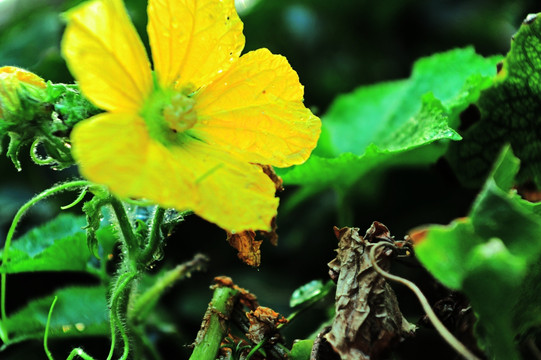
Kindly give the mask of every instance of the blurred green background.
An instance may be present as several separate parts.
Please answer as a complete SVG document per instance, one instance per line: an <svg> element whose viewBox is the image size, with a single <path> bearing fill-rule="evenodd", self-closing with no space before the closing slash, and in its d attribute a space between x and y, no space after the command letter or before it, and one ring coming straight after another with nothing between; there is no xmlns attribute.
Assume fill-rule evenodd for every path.
<svg viewBox="0 0 541 360"><path fill-rule="evenodd" d="M305 87L305 104L321 116L337 95L351 91L361 85L408 77L413 62L420 57L457 47L472 45L481 55L504 54L508 51L511 37L527 14L541 10L541 4L533 0L391 0L378 2L362 0L239 0L236 5L245 25L246 51L264 47L287 57ZM271 307L285 315L289 314L289 297L295 288L313 279L327 280L327 264L333 257L336 243L331 226L337 224L336 195L330 191L320 194L285 214L279 212L279 246L273 247L265 242L262 247L262 266L256 269L243 265L225 241L225 232L194 216L177 228L167 245L164 258L154 271L190 259L196 251L208 254L212 260L207 272L198 274L172 288L164 298L162 310L178 330L157 338L165 351L188 354L184 346L193 341L211 294L208 286L215 275L229 275L240 286L247 288L257 295L262 305ZM394 169L378 177L380 191L371 194L363 193L350 199L355 209L355 222L348 225L360 227L362 235L374 220L383 221L399 239L411 228L426 223L446 223L467 213L477 191L462 189L444 162L429 167L413 169ZM80 2L76 0L0 0L0 64L24 67L53 82L73 82L59 51L59 45L64 25L60 14ZM17 172L5 156L0 157L0 243L4 239L7 228L18 206L55 182L78 175L74 168L59 173L30 163L22 152L23 171ZM55 288L68 284L93 282L76 274L50 274L11 276L8 289L8 311L17 309L32 297L48 294ZM455 356L432 334L421 329L422 340L431 339L431 346L416 350L414 342L401 349L402 358L430 358L451 359ZM19 231L44 222L59 212L59 206L71 202L73 195L64 194L36 207L25 219ZM325 308L318 308L289 326L285 333L288 341L309 336L325 318ZM397 265L395 271L416 280L433 301L442 295L432 279L413 260ZM107 339L76 339L71 342L58 342L50 345L60 358L64 358L73 346L86 345L91 354L101 358L108 348ZM141 36L146 41L146 0L127 0L126 5ZM421 311L412 295L400 287L395 287L405 315L414 323L420 318ZM41 345L37 343L9 349L0 358L42 358ZM297 189L286 185L286 190L281 195L283 205ZM156 334L163 334L171 329L156 329Z"/></svg>

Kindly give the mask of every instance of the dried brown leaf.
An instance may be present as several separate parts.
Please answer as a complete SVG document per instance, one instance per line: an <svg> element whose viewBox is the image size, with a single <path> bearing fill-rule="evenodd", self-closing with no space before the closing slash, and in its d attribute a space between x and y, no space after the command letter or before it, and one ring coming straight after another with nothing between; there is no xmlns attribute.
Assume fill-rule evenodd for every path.
<svg viewBox="0 0 541 360"><path fill-rule="evenodd" d="M256 267L260 266L261 260L261 255L260 248L262 241L260 240L255 240L256 234L254 231L249 230L233 234L228 232L227 240L231 246L235 248L238 252L237 256L245 263L251 266Z"/></svg>
<svg viewBox="0 0 541 360"><path fill-rule="evenodd" d="M406 336L411 335L415 327L406 320L400 311L394 292L383 277L377 273L373 267L369 257L370 248L374 244L382 241L395 243L386 226L378 222L374 222L363 238L358 234L359 228L335 228L335 233L339 241L337 252L337 257L328 264L330 277L337 283L336 296L336 315L330 331L324 336L343 360L374 360L381 359L390 349L393 345L403 340ZM381 246L375 255L376 260L382 269L388 271L391 263L392 250Z"/></svg>
<svg viewBox="0 0 541 360"><path fill-rule="evenodd" d="M287 323L287 319L282 316L270 308L259 306L255 310L245 313L250 323L249 329L246 335L250 340L257 344L265 339L277 335L277 326L280 324Z"/></svg>

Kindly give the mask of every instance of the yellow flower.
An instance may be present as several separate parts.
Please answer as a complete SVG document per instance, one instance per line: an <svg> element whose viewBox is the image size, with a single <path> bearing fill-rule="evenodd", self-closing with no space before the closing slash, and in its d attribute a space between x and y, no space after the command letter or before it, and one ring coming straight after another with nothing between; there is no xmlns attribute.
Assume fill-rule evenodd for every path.
<svg viewBox="0 0 541 360"><path fill-rule="evenodd" d="M191 209L202 217L230 231L253 229L268 230L278 207L274 184L256 163L284 167L304 162L316 144L320 130L320 120L303 105L303 86L285 58L261 49L239 56L244 46L243 25L234 8L234 0L150 0L148 4L148 30L154 71L152 71L143 45L128 16L121 0L95 0L83 4L67 14L68 23L62 43L62 52L84 95L106 112L79 123L72 132L73 153L83 175L92 181L106 185L119 196L145 198L164 206L180 210Z"/></svg>

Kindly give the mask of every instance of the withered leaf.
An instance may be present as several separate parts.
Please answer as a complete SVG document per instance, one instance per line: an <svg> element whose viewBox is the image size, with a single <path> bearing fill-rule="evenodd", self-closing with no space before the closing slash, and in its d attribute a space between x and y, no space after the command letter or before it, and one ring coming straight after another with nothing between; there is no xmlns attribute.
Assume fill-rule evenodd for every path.
<svg viewBox="0 0 541 360"><path fill-rule="evenodd" d="M260 248L262 241L260 240L255 240L256 234L254 231L249 230L233 234L228 232L227 240L231 246L235 248L238 252L237 256L245 263L251 266L256 267L260 266L261 260L261 255Z"/></svg>
<svg viewBox="0 0 541 360"><path fill-rule="evenodd" d="M261 262L261 256L260 247L263 240L256 240L256 237L269 240L272 245L277 246L278 241L276 217L273 217L271 221L271 230L267 231L257 230L258 231L249 230L236 233L231 233L227 232L227 240L231 246L237 249L239 258L245 263L254 267L258 267ZM273 182L275 186L276 192L283 191L283 181L275 172L271 165L254 164L262 168L262 170Z"/></svg>
<svg viewBox="0 0 541 360"><path fill-rule="evenodd" d="M328 264L330 277L337 283L336 296L336 315L330 331L324 336L343 360L375 360L383 358L391 347L413 333L415 326L411 324L405 319L400 311L394 292L383 277L377 273L370 262L369 253L372 246L380 241L395 242L386 226L378 222L374 222L363 238L358 234L359 228L335 228L335 233L339 241L337 252L337 257ZM381 268L388 271L391 263L392 251L385 247L380 247L376 250L375 258Z"/></svg>
<svg viewBox="0 0 541 360"><path fill-rule="evenodd" d="M268 307L259 306L255 310L245 313L250 323L249 329L246 335L250 340L257 344L267 338L277 335L277 326L280 324L287 323L287 319Z"/></svg>
<svg viewBox="0 0 541 360"><path fill-rule="evenodd" d="M262 231L256 231L248 230L233 234L228 232L226 241L227 240L231 246L235 248L238 252L237 256L246 264L257 268L261 263L261 254L260 247L263 240L256 240L256 237L263 238L269 240L272 245L276 246L278 241L278 236L276 230L277 229L276 222L276 218L274 217L271 223L272 229L270 232Z"/></svg>

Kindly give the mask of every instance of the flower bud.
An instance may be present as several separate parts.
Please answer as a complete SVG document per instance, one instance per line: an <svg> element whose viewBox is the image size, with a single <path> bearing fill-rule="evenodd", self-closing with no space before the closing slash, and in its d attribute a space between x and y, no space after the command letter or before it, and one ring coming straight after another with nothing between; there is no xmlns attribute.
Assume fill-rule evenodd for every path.
<svg viewBox="0 0 541 360"><path fill-rule="evenodd" d="M16 117L16 113L21 109L21 99L33 99L38 101L44 98L46 85L45 81L34 73L16 67L8 66L0 67L0 120L9 121Z"/></svg>

